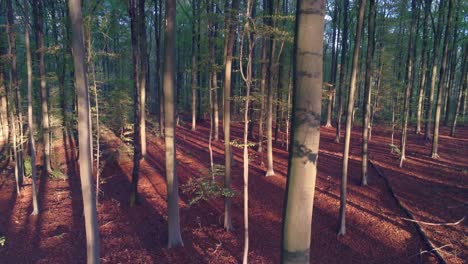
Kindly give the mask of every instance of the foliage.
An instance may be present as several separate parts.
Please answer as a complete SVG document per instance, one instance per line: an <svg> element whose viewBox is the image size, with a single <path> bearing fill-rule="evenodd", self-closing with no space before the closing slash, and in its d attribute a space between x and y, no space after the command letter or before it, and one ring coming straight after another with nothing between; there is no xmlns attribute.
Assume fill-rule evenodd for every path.
<svg viewBox="0 0 468 264"><path fill-rule="evenodd" d="M6 240L6 236L0 236L0 246L3 246L1 247L5 246Z"/></svg>
<svg viewBox="0 0 468 264"><path fill-rule="evenodd" d="M203 175L200 177L194 177L190 179L187 183L182 186L182 192L192 197L189 202L190 206L195 204L201 201L207 201L211 199L227 197L234 197L236 194L236 192L230 188L225 188L221 180L224 176L224 165L215 164L213 167L213 171L207 170L203 170Z"/></svg>
<svg viewBox="0 0 468 264"><path fill-rule="evenodd" d="M65 174L60 171L61 170L56 169L51 171L49 177L53 179L60 180L64 180L68 179L68 175Z"/></svg>
<svg viewBox="0 0 468 264"><path fill-rule="evenodd" d="M397 146L393 144L389 144L389 148L390 147L392 152L394 152L399 155L401 154L401 152L398 146Z"/></svg>
<svg viewBox="0 0 468 264"><path fill-rule="evenodd" d="M24 176L29 178L30 177L32 176L32 169L31 158L29 156L25 156L24 159Z"/></svg>

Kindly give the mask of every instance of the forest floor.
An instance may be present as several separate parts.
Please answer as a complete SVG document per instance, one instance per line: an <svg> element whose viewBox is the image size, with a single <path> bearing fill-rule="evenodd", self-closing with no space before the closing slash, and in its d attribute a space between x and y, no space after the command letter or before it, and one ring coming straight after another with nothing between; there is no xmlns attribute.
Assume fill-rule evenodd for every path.
<svg viewBox="0 0 468 264"><path fill-rule="evenodd" d="M132 160L129 155L131 149L107 129L103 129L102 142L103 184L98 206L101 244L101 263L241 263L243 245L242 150L234 148L233 187L238 193L233 199L233 221L236 231L228 233L222 229L223 200L203 201L189 207L190 197L181 191L180 200L181 229L185 248L166 249L167 220L166 189L164 177L164 151L162 139L148 132L148 155L142 163L139 186L141 204L130 208L129 201ZM369 187L360 186L361 128L353 129L348 185L347 234L337 238L338 224L340 177L343 145L334 142L335 129L322 127L312 229L311 263L437 263L436 259L423 242L414 225L393 198L386 183L373 167L369 167ZM53 159L60 161L53 165L68 176L61 179L42 177L39 183L39 201L41 212L40 216L31 216L31 181L27 179L20 195L16 195L14 179L10 170L2 169L0 177L0 236L5 238L4 245L0 244L0 263L86 263L86 247L80 181L77 175L75 143L64 132L64 139L55 141ZM407 148L407 159L402 169L398 167L398 155L391 152L390 129L378 125L373 131L369 152L371 160L387 178L396 196L418 221L434 223L454 223L466 216L468 201L468 127L458 127L457 138L448 137L448 128L441 128L439 151L441 158L437 160L429 158L431 143L410 130ZM282 211L286 179L288 154L279 142L274 149L276 176L265 177L264 156L252 150L251 154L249 190L250 222L250 263L279 263ZM197 131L191 131L186 123L177 128L177 173L182 186L192 177L200 177L209 166L208 140L209 122L199 123ZM462 263L468 259L467 219L455 225L421 225L430 239L449 263ZM214 161L218 164L224 163L224 146L221 140L213 143ZM232 136L240 141L243 127L241 123L233 123ZM394 144L399 146L399 133Z"/></svg>

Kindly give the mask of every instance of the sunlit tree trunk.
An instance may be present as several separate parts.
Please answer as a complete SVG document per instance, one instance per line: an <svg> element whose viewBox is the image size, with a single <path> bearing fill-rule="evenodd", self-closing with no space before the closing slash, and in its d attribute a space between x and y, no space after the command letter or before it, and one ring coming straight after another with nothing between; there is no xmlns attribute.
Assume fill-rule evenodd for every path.
<svg viewBox="0 0 468 264"><path fill-rule="evenodd" d="M325 1L297 0L296 29L293 71L293 101L291 143L291 150L289 154L289 161L285 200L285 207L283 211L283 219L281 253L281 263L310 264L310 245L312 217L317 167L320 133L320 123L322 88L323 32L325 9Z"/></svg>
<svg viewBox="0 0 468 264"><path fill-rule="evenodd" d="M406 82L406 88L404 100L404 110L403 117L402 130L400 144L401 144L400 149L401 153L399 166L402 167L403 163L406 158L406 151L407 129L408 125L409 113L411 106L410 102L411 92L413 81L413 75L414 65L413 67L415 53L414 52L415 39L416 29L416 20L419 15L419 11L416 5L416 0L412 0L411 5L412 18L411 21L409 41L408 50L407 69Z"/></svg>
<svg viewBox="0 0 468 264"><path fill-rule="evenodd" d="M192 56L192 67L191 71L192 83L192 128L191 126L192 132L196 130L197 108L197 51L196 49L197 45L195 45L197 39L196 36L197 31L196 31L197 9L196 0L192 0Z"/></svg>
<svg viewBox="0 0 468 264"><path fill-rule="evenodd" d="M223 122L224 132L225 154L225 177L224 188L230 188L231 180L231 155L230 134L231 106L230 99L231 91L232 71L233 49L235 38L235 26L237 23L237 14L239 7L239 0L232 0L232 3L230 11L230 16L229 29L227 38L227 42L225 62L224 87L224 103ZM224 227L228 231L233 231L232 220L231 197L225 197Z"/></svg>
<svg viewBox="0 0 468 264"><path fill-rule="evenodd" d="M273 117L273 98L274 80L276 73L275 56L276 42L275 38L273 34L271 34L270 39L270 54L268 71L267 94L267 104L266 102L267 110L267 115L266 126L267 130L266 134L267 142L267 167L266 176L274 176L275 174L273 167L273 141L272 143L273 131L272 123ZM276 14L276 10L275 6L274 1L267 1L268 4L269 14L272 17L267 20L268 21L267 25L274 27L276 26L275 19L273 18Z"/></svg>
<svg viewBox="0 0 468 264"><path fill-rule="evenodd" d="M354 51L353 54L352 68L350 84L346 122L345 138L343 154L342 175L341 183L340 200L340 227L338 235L345 235L346 231L345 217L346 213L346 199L347 177L349 157L350 140L351 136L352 122L352 117L354 105L354 98L356 89L357 77L359 65L359 61L360 46L362 35L362 31L366 0L362 0L359 2L358 21L356 31Z"/></svg>
<svg viewBox="0 0 468 264"><path fill-rule="evenodd" d="M448 10L446 27L443 46L442 62L441 63L438 92L436 110L435 115L433 136L431 157L435 159L439 158L438 151L438 146L439 130L441 111L442 98L444 93L446 77L447 71L446 73L448 54L448 46L451 24L452 20L451 16L452 12L452 0L448 0Z"/></svg>
<svg viewBox="0 0 468 264"><path fill-rule="evenodd" d="M146 31L145 8L145 0L138 0L138 12L139 16L137 20L139 25L138 27L139 37L139 52L140 60L139 62L141 66L140 79L139 83L140 95L139 104L140 102L140 116L139 120L140 126L140 136L141 152L141 156L143 159L146 155L146 80L148 68L147 59L146 36Z"/></svg>
<svg viewBox="0 0 468 264"><path fill-rule="evenodd" d="M75 83L77 91L78 103L78 115L79 153L80 176L81 182L84 210L87 247L87 263L92 264L99 263L99 236L95 198L93 191L92 158L90 155L91 150L89 138L92 136L89 132L90 123L89 114L90 109L89 104L89 99L85 60L85 52L83 34L83 22L81 8L81 0L69 0L69 9L72 28L72 39L73 59L75 74Z"/></svg>
<svg viewBox="0 0 468 264"><path fill-rule="evenodd" d="M264 135L263 129L263 125L265 117L265 100L264 98L266 85L267 73L267 51L268 43L266 38L262 39L261 62L261 66L262 64L261 70L260 93L260 118L258 122L259 124L258 146L257 151L259 152L263 152L263 139L264 141L263 133Z"/></svg>
<svg viewBox="0 0 468 264"><path fill-rule="evenodd" d="M175 125L174 121L175 117L175 55L176 33L176 0L166 0L165 42L164 73L164 103L165 125L165 160L166 176L168 199L168 248L183 246L180 229L178 181L176 173L176 166Z"/></svg>

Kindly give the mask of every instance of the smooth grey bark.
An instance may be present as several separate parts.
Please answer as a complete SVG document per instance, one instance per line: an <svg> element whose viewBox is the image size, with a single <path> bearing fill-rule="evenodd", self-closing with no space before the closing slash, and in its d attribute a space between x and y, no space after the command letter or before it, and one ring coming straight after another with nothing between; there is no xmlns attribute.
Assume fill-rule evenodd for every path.
<svg viewBox="0 0 468 264"><path fill-rule="evenodd" d="M366 0L362 0L359 2L358 21L356 31L355 42L353 56L351 77L349 86L350 86L348 102L347 114L346 118L345 139L343 153L342 173L340 193L340 227L338 235L345 235L346 231L346 224L345 220L346 210L346 199L347 177L349 157L350 142L352 125L352 118L354 106L354 100L356 88L358 70L359 66L359 60L360 46L362 35L363 21L364 17Z"/></svg>
<svg viewBox="0 0 468 264"><path fill-rule="evenodd" d="M141 66L140 77L139 85L140 93L140 97L139 101L140 107L139 121L140 125L140 138L141 158L145 158L147 152L146 149L146 99L146 80L148 69L147 59L146 36L145 6L145 0L138 0L138 24L139 32L138 36L139 44L139 54L140 58L139 62Z"/></svg>
<svg viewBox="0 0 468 264"><path fill-rule="evenodd" d="M83 35L83 21L81 9L81 0L69 0L68 4L72 30L72 44L76 91L78 102L78 119L79 153L80 177L81 181L85 221L87 248L87 264L94 264L99 263L99 231L97 219L97 212L95 198L93 191L92 158L90 155L91 149L89 138L93 135L89 134L91 124L89 117L90 108L89 103L89 98L85 60L85 51Z"/></svg>
<svg viewBox="0 0 468 264"><path fill-rule="evenodd" d="M452 121L451 128L450 136L455 138L455 133L457 122L460 112L462 101L463 94L465 94L467 90L467 72L466 65L468 58L468 54L467 50L468 48L468 44L465 44L463 50L463 57L461 69L460 76L458 84L459 88L455 110L454 116Z"/></svg>
<svg viewBox="0 0 468 264"><path fill-rule="evenodd" d="M165 51L164 64L164 76L163 80L164 88L164 104L165 126L165 161L168 207L168 248L178 247L184 245L182 239L180 229L179 201L178 184L178 178L176 174L176 158L175 131L175 91L176 87L175 80L175 58L176 30L176 0L166 0L166 14L164 46Z"/></svg>
<svg viewBox="0 0 468 264"><path fill-rule="evenodd" d="M313 207L317 168L317 163L320 135L320 123L322 88L323 38L325 7L324 1L297 0L294 58L293 67L293 101L291 143L291 150L289 154L288 171L283 217L281 252L281 263L307 264L311 261L310 252Z"/></svg>

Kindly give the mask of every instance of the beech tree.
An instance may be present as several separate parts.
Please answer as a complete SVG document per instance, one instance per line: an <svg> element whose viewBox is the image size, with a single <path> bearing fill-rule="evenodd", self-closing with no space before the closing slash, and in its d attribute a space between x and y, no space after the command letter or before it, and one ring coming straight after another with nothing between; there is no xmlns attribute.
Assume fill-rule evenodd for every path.
<svg viewBox="0 0 468 264"><path fill-rule="evenodd" d="M347 178L349 157L350 141L351 137L352 121L353 112L354 104L354 97L356 89L357 77L358 70L359 66L359 60L360 46L362 35L362 31L365 9L366 0L362 0L359 2L358 21L356 29L355 43L353 55L351 76L350 83L347 113L346 120L345 140L343 154L342 173L340 195L340 227L338 235L345 235L346 231L345 217L346 211L346 198Z"/></svg>
<svg viewBox="0 0 468 264"><path fill-rule="evenodd" d="M341 60L340 65L339 84L337 88L338 106L336 120L336 135L335 142L339 143L341 135L341 123L343 108L344 92L343 94L345 79L345 70L347 66L346 59L347 55L348 37L348 14L347 10L349 9L349 0L343 0L343 30L341 46Z"/></svg>
<svg viewBox="0 0 468 264"><path fill-rule="evenodd" d="M166 16L164 44L165 49L164 64L164 76L163 80L164 90L165 140L165 161L168 207L168 248L183 246L183 243L180 230L180 226L179 207L178 178L176 174L176 168L175 123L175 87L175 55L176 33L176 0L166 0Z"/></svg>
<svg viewBox="0 0 468 264"><path fill-rule="evenodd" d="M320 134L320 126L322 86L323 32L325 9L325 1L299 0L297 1L295 47L293 60L293 97L292 126L287 183L283 215L282 243L281 248L281 263L310 263L310 244L313 207L317 169L317 163Z"/></svg>
<svg viewBox="0 0 468 264"><path fill-rule="evenodd" d="M91 148L89 139L93 136L89 133L91 125L89 117L90 113L89 97L85 59L85 51L83 35L83 21L81 7L81 0L69 0L68 4L71 24L72 28L72 39L73 59L76 89L78 104L78 118L79 156L80 174L85 220L87 252L87 264L99 263L99 234L97 218L97 213L93 184Z"/></svg>

